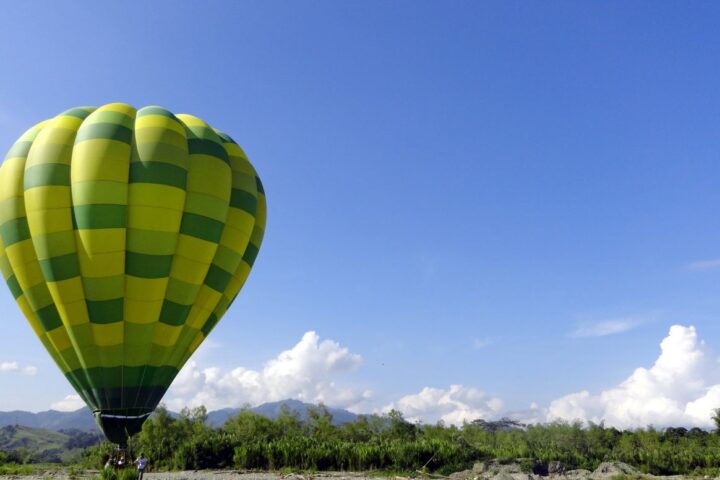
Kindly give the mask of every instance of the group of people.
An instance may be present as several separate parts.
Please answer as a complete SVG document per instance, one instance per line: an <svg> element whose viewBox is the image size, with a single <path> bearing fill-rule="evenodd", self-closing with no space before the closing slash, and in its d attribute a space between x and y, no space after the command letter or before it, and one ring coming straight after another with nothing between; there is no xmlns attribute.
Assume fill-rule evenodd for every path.
<svg viewBox="0 0 720 480"><path fill-rule="evenodd" d="M127 463L125 453L121 453L116 457L110 457L106 463L104 468L112 468L121 469L127 467ZM144 472L148 462L148 460L142 452L134 463L138 471L139 475L139 480L143 479Z"/></svg>

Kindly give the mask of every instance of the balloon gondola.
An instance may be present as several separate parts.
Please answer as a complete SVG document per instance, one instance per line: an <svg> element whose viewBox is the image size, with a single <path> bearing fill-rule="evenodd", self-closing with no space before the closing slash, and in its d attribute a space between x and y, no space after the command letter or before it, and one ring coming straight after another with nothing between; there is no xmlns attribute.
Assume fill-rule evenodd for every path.
<svg viewBox="0 0 720 480"><path fill-rule="evenodd" d="M0 169L0 269L24 316L59 368L91 410L106 439L122 446L141 428L185 363L227 311L247 279L261 245L266 221L265 195L260 179L242 149L226 134L191 115L174 114L164 108L152 106L137 110L128 104L115 103L99 107L72 108L27 130L11 147Z"/></svg>

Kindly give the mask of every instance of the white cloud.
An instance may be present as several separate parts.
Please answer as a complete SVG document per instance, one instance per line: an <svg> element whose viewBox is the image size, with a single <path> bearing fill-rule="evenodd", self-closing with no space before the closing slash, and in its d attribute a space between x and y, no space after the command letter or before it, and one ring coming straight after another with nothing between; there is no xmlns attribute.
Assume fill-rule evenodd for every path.
<svg viewBox="0 0 720 480"><path fill-rule="evenodd" d="M50 408L53 410L62 411L75 411L81 408L86 405L85 404L78 394L71 394L73 395L68 395L63 399L59 401L52 403Z"/></svg>
<svg viewBox="0 0 720 480"><path fill-rule="evenodd" d="M712 409L720 406L720 375L704 343L698 337L694 326L673 325L660 345L661 353L651 368L637 368L627 379L617 386L594 395L585 390L567 395L551 402L547 412L547 420L559 419L572 420L577 419L597 422L604 420L606 424L622 428L643 427L651 424L660 427L673 425L712 427Z"/></svg>
<svg viewBox="0 0 720 480"><path fill-rule="evenodd" d="M202 368L194 361L189 361L178 376L168 392L166 404L172 409L205 405L209 410L239 406L245 403L255 405L265 402L294 398L309 402L322 402L329 405L355 409L369 398L370 391L360 392L353 389L339 387L335 382L336 376L355 370L362 362L362 356L353 353L333 340L322 340L314 331L308 331L294 347L281 353L275 358L267 362L260 371L239 367L227 372L215 367Z"/></svg>
<svg viewBox="0 0 720 480"><path fill-rule="evenodd" d="M0 362L0 373L6 373L10 372L14 373L18 373L31 376L35 375L37 372L37 367L30 365L25 366L21 366L18 362Z"/></svg>
<svg viewBox="0 0 720 480"><path fill-rule="evenodd" d="M466 421L471 421L479 418L488 419L497 417L503 405L500 399L488 396L479 389L466 387L459 385L451 385L447 390L428 387L423 388L419 393L405 396L383 408L384 412L394 409L400 410L408 421L422 421L429 424L441 420L446 423L458 425Z"/></svg>
<svg viewBox="0 0 720 480"><path fill-rule="evenodd" d="M599 322L592 324L579 326L576 330L571 333L570 336L575 337L598 337L621 333L639 326L642 322L636 318L623 318L619 319L612 319Z"/></svg>
<svg viewBox="0 0 720 480"><path fill-rule="evenodd" d="M703 270L708 270L720 268L720 259L711 259L707 260L703 260L692 262L686 265L687 269L700 271Z"/></svg>

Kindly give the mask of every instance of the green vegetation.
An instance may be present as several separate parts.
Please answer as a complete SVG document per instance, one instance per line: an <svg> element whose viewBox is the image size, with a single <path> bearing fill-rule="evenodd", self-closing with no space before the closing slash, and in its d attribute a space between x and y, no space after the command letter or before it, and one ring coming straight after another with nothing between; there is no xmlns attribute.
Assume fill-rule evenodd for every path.
<svg viewBox="0 0 720 480"><path fill-rule="evenodd" d="M79 461L85 448L100 443L100 438L97 433L72 430L53 431L20 426L6 426L0 428L0 465L7 463L25 464L32 463L67 463Z"/></svg>
<svg viewBox="0 0 720 480"><path fill-rule="evenodd" d="M277 419L269 419L245 409L218 429L206 425L206 409L184 410L176 420L162 407L145 425L142 432L132 440L131 447L134 452L144 452L150 459L150 468L160 470L225 468L316 471L321 470L389 471L408 472L419 470L444 474L469 468L477 461L497 459L501 462L519 461L526 469L546 475L551 462L561 462L565 469L585 468L593 471L602 461L621 461L634 466L643 472L660 475L677 474L720 474L720 436L700 429L670 428L662 431L651 428L623 431L601 425L559 422L523 428L511 421L490 422L478 421L458 427L442 425L424 425L408 423L396 410L385 416L362 416L357 421L339 426L333 425L331 415L321 406L311 411L309 422L302 422L287 408ZM103 464L113 447L108 444L102 444L86 450L85 465L96 468Z"/></svg>
<svg viewBox="0 0 720 480"><path fill-rule="evenodd" d="M546 474L560 463L565 470L580 468L594 470L603 461L620 461L631 465L643 472L659 475L682 474L719 476L720 472L720 429L715 434L696 428L641 429L622 431L602 425L559 422L525 427L509 420L493 422L477 421L458 427L441 424L427 425L408 423L396 410L384 416L372 415L359 417L356 421L339 426L333 424L332 417L323 406L310 410L308 421L304 422L287 408L274 420L245 409L218 429L208 426L206 409L183 410L179 418L175 418L163 407L147 421L141 433L132 439L131 450L136 455L142 452L149 457L151 470L238 469L248 470L305 471L331 470L413 472L417 470L445 474L469 468L477 461L496 459L501 463L517 461L524 468L537 474ZM51 452L60 458L69 451L78 452L82 444L92 442L90 437L6 426L0 433L0 474L28 474ZM116 448L107 442L82 449L82 468L100 469ZM135 469L129 468L120 472L102 471L102 480L134 480ZM720 428L720 411L716 412L716 420Z"/></svg>

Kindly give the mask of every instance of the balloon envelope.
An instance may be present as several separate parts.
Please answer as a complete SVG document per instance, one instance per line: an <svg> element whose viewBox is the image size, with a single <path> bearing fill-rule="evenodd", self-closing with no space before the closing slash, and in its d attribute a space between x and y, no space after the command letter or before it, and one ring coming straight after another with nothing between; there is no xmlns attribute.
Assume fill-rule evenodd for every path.
<svg viewBox="0 0 720 480"><path fill-rule="evenodd" d="M97 422L109 440L121 444L140 429L182 367L228 309L249 275L262 241L266 218L265 197L261 182L242 149L228 136L192 115L176 115L158 106L139 109L120 103L98 107L73 108L26 131L10 149L0 169L0 269L23 314L62 372L94 413Z"/></svg>

